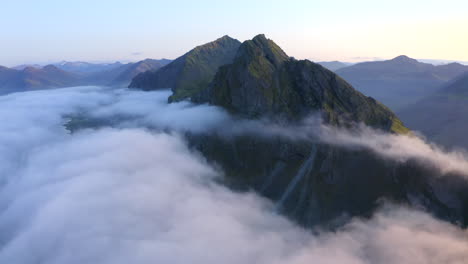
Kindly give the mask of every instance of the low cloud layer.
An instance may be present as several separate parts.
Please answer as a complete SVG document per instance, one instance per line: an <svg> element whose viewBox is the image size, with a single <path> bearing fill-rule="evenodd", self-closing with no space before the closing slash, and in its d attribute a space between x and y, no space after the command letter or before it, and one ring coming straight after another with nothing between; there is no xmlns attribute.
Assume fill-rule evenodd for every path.
<svg viewBox="0 0 468 264"><path fill-rule="evenodd" d="M468 176L468 156L464 150L447 151L415 134L411 135L394 135L374 130L368 127L362 126L353 130L340 129L322 124L321 120L319 115L312 116L295 126L283 126L271 123L266 120L257 121L235 120L220 108L206 105L196 105L186 102L167 104L167 98L170 94L170 90L152 93L137 91L120 90L114 92L114 103L103 105L89 111L88 115L101 120L111 120L117 117L123 118L117 125L122 128L138 127L142 126L161 129L165 129L182 132L203 133L212 132L221 133L227 136L233 136L241 134L254 134L265 137L276 136L282 137L292 140L307 140L324 142L338 146L353 148L363 148L371 150L382 157L402 162L414 159L423 162L440 170L442 174L454 172Z"/></svg>
<svg viewBox="0 0 468 264"><path fill-rule="evenodd" d="M220 174L198 154L188 149L182 136L175 132L167 133L165 129L200 133L218 129L220 124L235 122L222 110L209 106L194 106L187 103L165 105L167 94L130 91L115 91L92 87L77 88L16 94L0 97L0 118L10 121L0 125L0 263L192 263L196 264L225 263L293 263L464 263L468 257L468 235L465 230L435 219L423 212L395 206L384 207L369 220L355 219L336 232L317 231L313 233L298 227L274 212L272 204L253 193L235 193L212 182ZM77 113L93 114L96 118L119 117L124 121L116 128L103 128L96 130L84 130L71 134L63 128L64 116ZM370 148L378 152L381 137L391 137L386 135L364 136L360 139L333 131L324 133L333 139L336 144ZM398 150L384 151L388 145L383 144L383 155L393 159L401 158ZM277 126L271 133L286 136L287 131ZM139 126L162 128L155 130L148 130Z"/></svg>

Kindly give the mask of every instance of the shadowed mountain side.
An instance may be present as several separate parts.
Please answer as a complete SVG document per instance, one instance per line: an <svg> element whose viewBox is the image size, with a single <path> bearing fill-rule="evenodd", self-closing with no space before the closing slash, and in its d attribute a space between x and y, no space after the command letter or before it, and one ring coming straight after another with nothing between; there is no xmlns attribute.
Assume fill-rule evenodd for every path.
<svg viewBox="0 0 468 264"><path fill-rule="evenodd" d="M468 66L455 63L437 66L430 64L419 62L406 56L400 56L391 60L360 63L335 71L342 77L353 85L358 90L367 95L375 98L396 111L419 100L433 93L448 81L468 71Z"/></svg>
<svg viewBox="0 0 468 264"><path fill-rule="evenodd" d="M414 130L420 131L431 140L448 147L463 147L468 149L468 140L467 136L468 126L468 74L457 79L436 93L422 100L399 111L398 114L407 125Z"/></svg>
<svg viewBox="0 0 468 264"><path fill-rule="evenodd" d="M468 225L468 184L462 175L453 174L441 176L438 170L413 160L403 163L382 159L367 149L349 149L331 146L326 144L315 144L308 142L293 142L279 138L265 139L252 136L239 137L229 140L214 136L192 135L188 141L210 161L221 166L226 175L225 182L234 189L245 190L253 189L276 202L277 210L284 213L302 225L310 227L319 224L324 224L328 226L340 225L353 216L370 216L383 199L423 208L443 219Z"/></svg>

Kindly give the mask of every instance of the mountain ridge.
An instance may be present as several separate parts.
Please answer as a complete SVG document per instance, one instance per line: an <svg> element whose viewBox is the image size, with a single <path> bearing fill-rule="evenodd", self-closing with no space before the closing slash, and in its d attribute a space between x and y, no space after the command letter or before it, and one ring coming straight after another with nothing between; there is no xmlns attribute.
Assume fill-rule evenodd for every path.
<svg viewBox="0 0 468 264"><path fill-rule="evenodd" d="M364 96L335 74L321 66L307 60L299 61L289 57L276 43L261 34L250 40L245 41L239 48L232 64L227 64L220 67L209 87L196 96L192 100L203 103L205 102L220 106L232 112L248 118L256 118L260 116L279 116L291 120L298 120L304 118L312 112L318 111L324 113L325 120L334 124L342 122L362 122L378 128L395 132L406 132L400 120L387 108L371 98Z"/></svg>
<svg viewBox="0 0 468 264"><path fill-rule="evenodd" d="M129 85L130 88L137 88L145 90L154 90L167 88L171 88L174 92L170 100L179 101L187 98L201 89L207 86L215 74L218 67L231 61L234 57L234 53L240 45L239 41L226 35L217 40L198 46L183 55L154 73L143 73L136 76Z"/></svg>
<svg viewBox="0 0 468 264"><path fill-rule="evenodd" d="M122 64L119 62L101 65L84 62L65 62L54 64L50 64L43 66L27 65L23 65L13 68L9 68L0 66L0 94L22 91L34 89L43 89L58 88L81 85L94 85L117 86L126 87L134 76L144 71L155 70L167 64L170 60L164 59L160 60L146 59L135 63Z"/></svg>

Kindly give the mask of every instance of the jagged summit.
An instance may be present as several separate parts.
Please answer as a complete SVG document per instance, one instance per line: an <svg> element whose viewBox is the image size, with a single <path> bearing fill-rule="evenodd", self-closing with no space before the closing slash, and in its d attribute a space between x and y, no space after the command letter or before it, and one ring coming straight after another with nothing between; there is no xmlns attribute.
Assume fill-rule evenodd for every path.
<svg viewBox="0 0 468 264"><path fill-rule="evenodd" d="M236 54L236 58L249 58L253 56L262 56L266 58L272 65L278 66L290 58L287 55L275 42L271 40L266 38L264 34L260 34L256 36L251 40L248 40L243 43Z"/></svg>

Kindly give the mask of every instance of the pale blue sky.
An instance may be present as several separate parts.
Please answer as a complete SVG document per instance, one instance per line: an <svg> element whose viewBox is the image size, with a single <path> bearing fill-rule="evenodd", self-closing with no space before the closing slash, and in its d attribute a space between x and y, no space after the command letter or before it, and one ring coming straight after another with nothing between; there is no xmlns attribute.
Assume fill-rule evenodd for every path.
<svg viewBox="0 0 468 264"><path fill-rule="evenodd" d="M468 0L424 0L400 0L386 1L356 0L352 1L338 0L281 0L253 0L223 1L203 0L197 1L117 0L1 0L0 14L0 65L12 66L16 64L38 62L42 63L64 60L110 61L115 60L138 60L144 58L176 58L196 45L205 43L227 34L242 41L262 32L274 40L291 56L316 60L339 60L350 61L376 57L388 58L403 54L417 58L434 59L468 60Z"/></svg>

